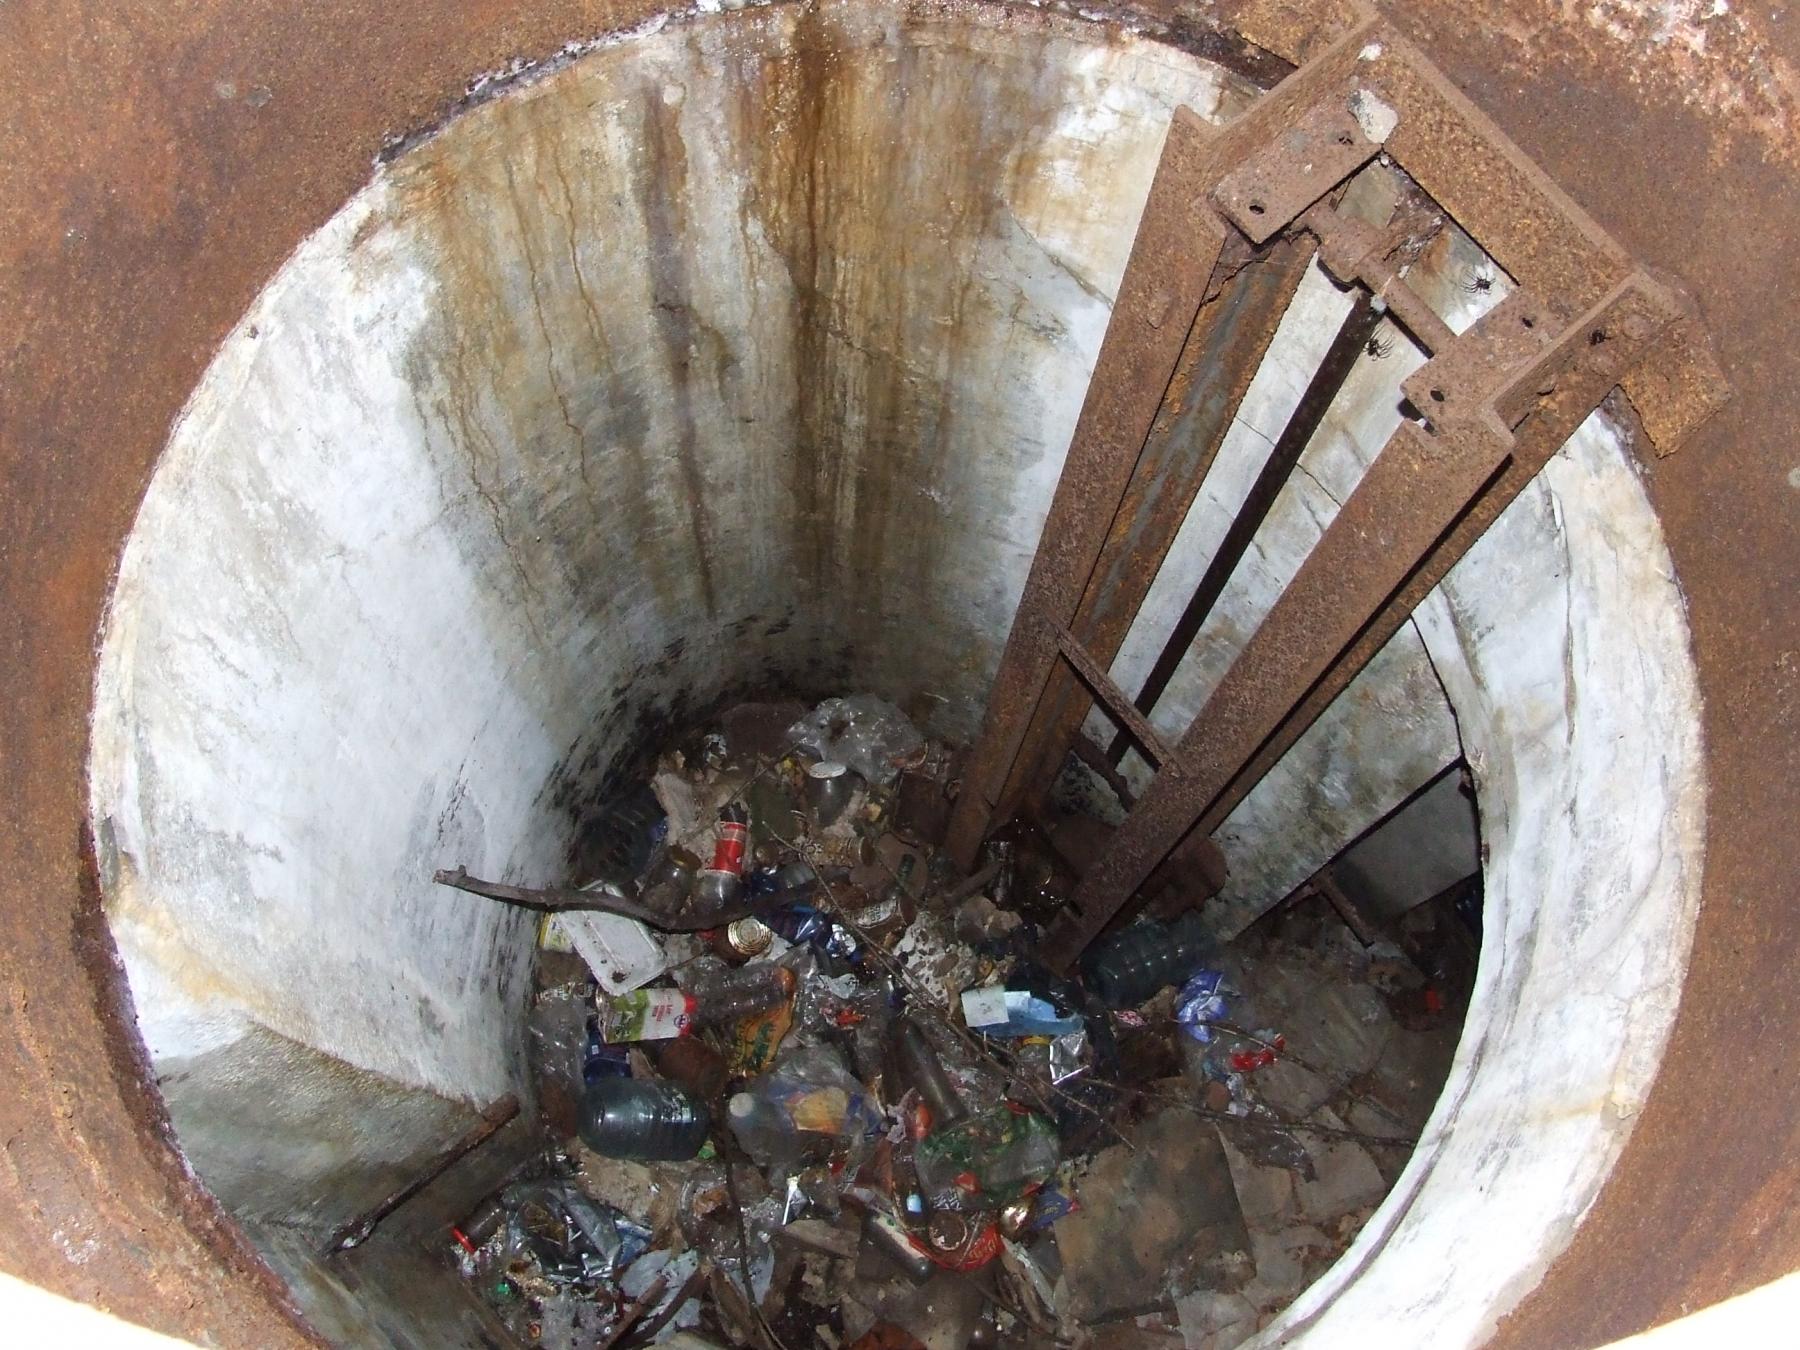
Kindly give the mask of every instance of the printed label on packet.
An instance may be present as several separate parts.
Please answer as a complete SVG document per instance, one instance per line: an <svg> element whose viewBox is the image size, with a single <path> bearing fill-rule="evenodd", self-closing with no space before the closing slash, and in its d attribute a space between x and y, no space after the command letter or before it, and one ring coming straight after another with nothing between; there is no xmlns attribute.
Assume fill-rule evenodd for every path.
<svg viewBox="0 0 1800 1350"><path fill-rule="evenodd" d="M608 1000L603 1025L604 1039L610 1043L678 1038L691 1033L695 1005L695 998L677 989L639 989Z"/></svg>

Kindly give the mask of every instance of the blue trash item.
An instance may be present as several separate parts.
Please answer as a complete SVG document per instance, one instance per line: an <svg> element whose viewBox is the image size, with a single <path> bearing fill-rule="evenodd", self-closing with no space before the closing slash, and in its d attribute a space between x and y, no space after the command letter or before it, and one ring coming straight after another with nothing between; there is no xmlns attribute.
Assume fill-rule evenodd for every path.
<svg viewBox="0 0 1800 1350"><path fill-rule="evenodd" d="M628 1058L628 1047L609 1045L605 1042L597 1016L588 1018L586 1026L587 1039L583 1059L583 1082L588 1085L606 1077L631 1077L631 1069Z"/></svg>
<svg viewBox="0 0 1800 1350"><path fill-rule="evenodd" d="M1023 990L989 988L964 992L963 1001L964 1017L971 1029L990 1037L1009 1039L1032 1037L1054 1038L1082 1031L1086 1021L1078 1015L1062 1015L1051 1001ZM986 995L985 1007L997 1004L1004 1007L1004 1019L986 1020L977 1010L977 1001Z"/></svg>
<svg viewBox="0 0 1800 1350"><path fill-rule="evenodd" d="M831 923L828 916L813 906L795 904L762 916L762 922L791 943L812 943L821 938L829 938Z"/></svg>
<svg viewBox="0 0 1800 1350"><path fill-rule="evenodd" d="M1185 1034L1203 1044L1211 1043L1214 1034L1213 1029L1206 1024L1223 1019L1227 1011L1226 996L1223 990L1224 975L1219 971L1201 970L1191 976L1182 986L1177 996L1174 1015Z"/></svg>

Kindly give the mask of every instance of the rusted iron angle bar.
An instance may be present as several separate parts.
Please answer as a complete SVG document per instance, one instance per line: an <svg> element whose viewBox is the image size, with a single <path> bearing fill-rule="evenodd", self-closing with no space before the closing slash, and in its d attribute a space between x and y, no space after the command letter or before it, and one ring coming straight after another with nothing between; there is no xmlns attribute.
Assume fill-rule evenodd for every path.
<svg viewBox="0 0 1800 1350"><path fill-rule="evenodd" d="M1264 462L1189 601L1176 622L1132 706L1145 717L1153 711L1298 462L1383 317L1360 291L1354 304ZM1122 731L1107 749L1110 762L1120 763L1130 741Z"/></svg>
<svg viewBox="0 0 1800 1350"><path fill-rule="evenodd" d="M1111 667L1234 421L1243 398L1310 263L1312 248L1285 240L1237 272L1197 315L1169 394L1149 436L1071 630L1101 667ZM1018 754L996 814L1003 816L1027 797L1039 797L1078 738L1091 702L1067 674L1059 672L1052 682Z"/></svg>
<svg viewBox="0 0 1800 1350"><path fill-rule="evenodd" d="M972 865L997 800L1058 658L1053 633L1046 624L1072 621L1224 243L1223 226L1196 230L1192 206L1204 184L1207 133L1196 117L1178 115L1172 123L1063 470L990 695L987 719L953 814L947 844L953 858L966 869Z"/></svg>
<svg viewBox="0 0 1800 1350"><path fill-rule="evenodd" d="M1007 798L1023 745L1057 668L1055 643L1043 620L1072 623L1190 327L1226 237L1226 227L1213 212L1195 206L1222 177L1276 137L1355 70L1365 33L1378 26L1374 19L1352 30L1227 125L1214 132L1188 109L1177 109L1077 428L990 696L987 716L952 818L946 847L961 867L970 867L999 802Z"/></svg>
<svg viewBox="0 0 1800 1350"><path fill-rule="evenodd" d="M1180 777L1159 773L1076 891L1074 923L1052 937L1051 965L1067 964L1100 931L1279 723L1404 578L1504 458L1504 446L1478 435L1458 436L1447 446L1410 423L1401 424L1211 694L1176 749L1188 771Z"/></svg>
<svg viewBox="0 0 1800 1350"><path fill-rule="evenodd" d="M493 1137L519 1113L519 1103L516 1096L508 1094L489 1104L470 1127L410 1179L367 1210L346 1222L332 1233L320 1251L326 1257L359 1245L368 1239L385 1218L450 1169L453 1165Z"/></svg>
<svg viewBox="0 0 1800 1350"><path fill-rule="evenodd" d="M1518 427L1512 452L1498 475L1381 610L1199 818L1196 828L1210 834L1222 825L1231 812L1377 654L1473 544L1530 483L1612 386L1588 377L1577 387L1565 379L1532 418ZM1615 290L1569 331L1590 334L1620 327L1612 321L1625 298L1641 294L1660 315L1653 331L1659 334L1679 318L1670 301L1643 279L1635 276ZM1652 343L1623 334L1641 353Z"/></svg>

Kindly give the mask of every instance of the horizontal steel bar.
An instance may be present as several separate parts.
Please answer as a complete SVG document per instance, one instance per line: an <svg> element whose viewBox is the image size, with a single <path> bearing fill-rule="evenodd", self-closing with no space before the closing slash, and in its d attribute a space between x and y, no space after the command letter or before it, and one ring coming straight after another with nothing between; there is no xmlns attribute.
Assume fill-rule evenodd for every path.
<svg viewBox="0 0 1800 1350"><path fill-rule="evenodd" d="M1136 710L1130 699L1067 629L1058 629L1058 644L1063 656L1094 695L1136 740L1141 750L1160 767L1172 762L1171 752L1145 718Z"/></svg>

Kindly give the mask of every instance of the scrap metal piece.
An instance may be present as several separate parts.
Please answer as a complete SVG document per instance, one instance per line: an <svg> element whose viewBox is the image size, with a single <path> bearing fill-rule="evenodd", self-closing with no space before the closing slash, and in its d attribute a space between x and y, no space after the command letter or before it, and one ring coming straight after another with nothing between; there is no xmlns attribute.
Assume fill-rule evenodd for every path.
<svg viewBox="0 0 1800 1350"><path fill-rule="evenodd" d="M494 1136L519 1113L518 1097L509 1094L497 1099L482 1111L477 1121L416 1175L373 1206L343 1224L330 1235L320 1253L327 1257L360 1245L369 1238L382 1220L446 1172L450 1167Z"/></svg>

